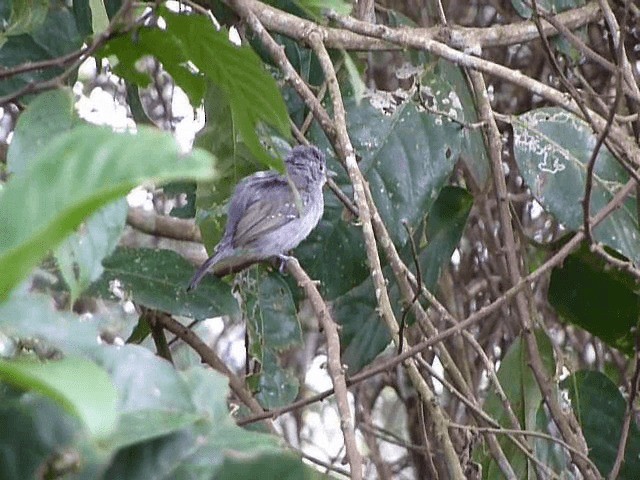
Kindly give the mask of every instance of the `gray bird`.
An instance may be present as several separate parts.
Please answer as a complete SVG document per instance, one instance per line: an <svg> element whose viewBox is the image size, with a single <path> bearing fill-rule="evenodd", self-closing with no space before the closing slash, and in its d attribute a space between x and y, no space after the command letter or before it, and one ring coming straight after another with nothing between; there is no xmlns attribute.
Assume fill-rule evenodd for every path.
<svg viewBox="0 0 640 480"><path fill-rule="evenodd" d="M285 159L287 175L282 175L274 171L258 172L245 178L237 185L229 203L226 228L223 237L215 248L215 253L204 262L191 279L188 290L194 289L209 270L218 277L238 272L255 263L275 257L284 258L285 253L294 248L309 235L323 215L324 203L322 189L327 177L325 156L316 146L297 146L292 149Z"/></svg>

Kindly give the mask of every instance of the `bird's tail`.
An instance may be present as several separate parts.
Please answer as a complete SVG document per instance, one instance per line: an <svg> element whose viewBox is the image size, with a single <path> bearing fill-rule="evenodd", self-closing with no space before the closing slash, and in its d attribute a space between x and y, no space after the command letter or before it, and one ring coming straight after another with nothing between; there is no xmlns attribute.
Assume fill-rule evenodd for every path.
<svg viewBox="0 0 640 480"><path fill-rule="evenodd" d="M187 292L191 291L196 288L209 269L219 260L220 255L217 253L207 259L197 270L191 279L187 288Z"/></svg>

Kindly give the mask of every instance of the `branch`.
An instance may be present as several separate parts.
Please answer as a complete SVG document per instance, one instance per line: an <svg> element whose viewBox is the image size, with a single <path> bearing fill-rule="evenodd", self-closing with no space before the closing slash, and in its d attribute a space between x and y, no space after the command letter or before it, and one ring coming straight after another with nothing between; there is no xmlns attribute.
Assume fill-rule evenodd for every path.
<svg viewBox="0 0 640 480"><path fill-rule="evenodd" d="M327 307L315 284L301 267L297 259L290 257L287 261L287 269L296 280L299 286L303 288L322 327L327 341L328 370L332 380L338 409L341 421L340 425L342 430L347 456L351 469L352 479L362 479L362 459L356 443L354 423L349 406L347 385L343 367L340 358L340 343L337 326L331 317Z"/></svg>
<svg viewBox="0 0 640 480"><path fill-rule="evenodd" d="M328 48L363 51L399 49L403 47L381 38L373 38L365 34L349 32L342 29L321 26L280 10L256 0L246 0L246 4L259 19L264 26L270 30L283 34L297 40L304 40L310 30L316 29L320 31ZM410 31L412 35L442 41L455 48L464 49L475 47L491 47L506 46L529 41L536 39L538 35L535 25L529 20L506 25L497 25L485 28L453 27L443 27L421 28L402 27L402 30ZM597 2L592 2L585 6L560 13L553 18L570 29L576 29L600 19L601 15ZM557 35L559 31L552 25L545 22L545 33L550 36Z"/></svg>
<svg viewBox="0 0 640 480"><path fill-rule="evenodd" d="M197 352L200 356L202 361L227 377L229 381L230 388L247 407L249 407L254 414L260 414L264 413L263 408L246 388L243 381L231 370L227 366L213 350L200 339L197 334L190 329L169 316L158 315L155 319L157 323L170 332L177 336ZM269 422L267 425L270 430L275 433L273 425Z"/></svg>
<svg viewBox="0 0 640 480"><path fill-rule="evenodd" d="M198 242L202 242L200 231L193 219L184 219L158 214L152 211L147 211L142 208L135 208L131 207L128 211L127 218L127 223L132 227L146 234L185 241Z"/></svg>

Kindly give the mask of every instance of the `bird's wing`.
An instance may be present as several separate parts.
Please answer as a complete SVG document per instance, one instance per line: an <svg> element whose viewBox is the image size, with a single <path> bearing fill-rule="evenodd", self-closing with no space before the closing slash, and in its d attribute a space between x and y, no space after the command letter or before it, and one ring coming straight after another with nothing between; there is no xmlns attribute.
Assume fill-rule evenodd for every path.
<svg viewBox="0 0 640 480"><path fill-rule="evenodd" d="M251 247L254 242L261 237L281 227L299 216L299 201L287 180L281 176L275 175L267 175L239 185L241 195L233 195L240 199L235 206L232 202L229 208L229 215L234 214L237 221L233 237L235 247L239 248L246 247Z"/></svg>

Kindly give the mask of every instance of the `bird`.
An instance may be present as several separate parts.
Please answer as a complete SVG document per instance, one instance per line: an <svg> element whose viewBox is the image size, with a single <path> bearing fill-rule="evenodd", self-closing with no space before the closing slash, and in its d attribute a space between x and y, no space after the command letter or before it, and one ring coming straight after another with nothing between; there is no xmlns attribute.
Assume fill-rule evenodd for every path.
<svg viewBox="0 0 640 480"><path fill-rule="evenodd" d="M188 286L187 291L195 289L209 270L218 278L238 272L253 264L277 257L284 261L288 258L285 254L299 245L317 225L323 215L324 207L323 187L327 179L326 159L321 150L313 145L301 145L291 149L284 161L286 175L273 171L261 171L246 177L238 183L229 201L225 231L213 254L197 269Z"/></svg>

